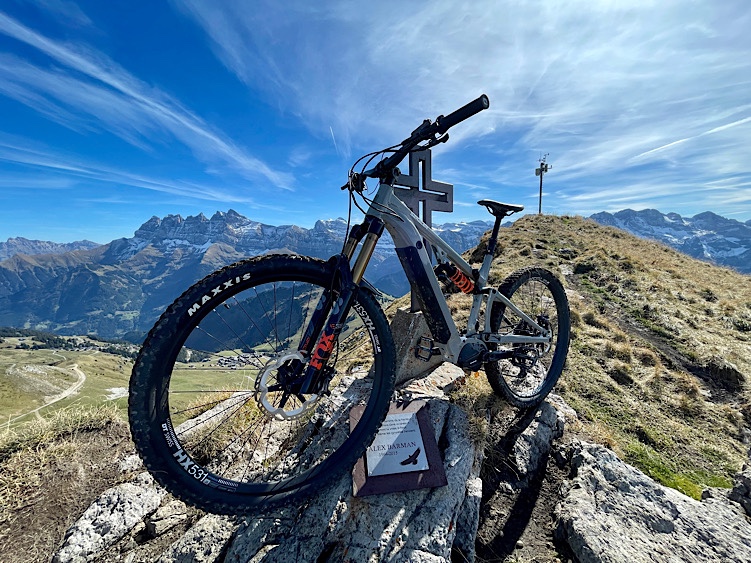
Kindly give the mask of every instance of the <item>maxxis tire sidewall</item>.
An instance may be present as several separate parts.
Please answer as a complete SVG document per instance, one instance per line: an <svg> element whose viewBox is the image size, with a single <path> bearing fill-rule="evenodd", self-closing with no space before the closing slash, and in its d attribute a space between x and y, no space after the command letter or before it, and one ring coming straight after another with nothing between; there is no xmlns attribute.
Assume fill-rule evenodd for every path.
<svg viewBox="0 0 751 563"><path fill-rule="evenodd" d="M352 436L345 441L349 451L340 453L341 447L324 463L326 470L317 472L295 489L271 496L258 496L220 492L197 481L181 468L173 456L173 449L167 444L162 424L170 420L165 404L157 404L159 394L164 396L169 384L169 369L159 368L160 363L171 367L186 336L198 322L188 315L188 310L208 297L197 310L203 316L229 296L269 279L278 278L280 271L291 271L317 282L332 278L331 267L324 261L307 257L288 255L271 255L240 261L211 274L188 289L165 311L149 333L134 366L130 382L129 417L133 439L147 468L160 484L180 498L209 512L232 514L246 512L261 504L278 506L299 497L306 496L351 467L371 441L386 414L394 383L394 345L385 316L374 298L365 289L359 292L358 301L370 318L380 345L380 352L376 351L374 361L382 373L376 375L368 408L356 430L362 443L350 444ZM338 454L340 467L328 467L329 461ZM240 279L239 283L225 287L226 282Z"/></svg>

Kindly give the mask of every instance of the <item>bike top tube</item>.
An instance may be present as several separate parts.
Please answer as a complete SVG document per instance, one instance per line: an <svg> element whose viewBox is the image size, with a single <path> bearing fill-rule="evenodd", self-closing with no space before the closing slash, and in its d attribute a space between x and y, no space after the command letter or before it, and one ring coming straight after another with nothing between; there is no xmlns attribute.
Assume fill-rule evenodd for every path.
<svg viewBox="0 0 751 563"><path fill-rule="evenodd" d="M463 259L461 255L442 239L426 224L405 205L396 195L393 187L387 184L380 184L374 203L386 202L386 206L393 214L386 212L379 212L372 206L369 212L381 218L385 223L397 247L404 246L414 246L421 239L416 237L406 225L411 224L419 235L430 245L443 252L452 263L458 267L467 275L472 275L472 267ZM399 232L398 236L394 239L394 232Z"/></svg>

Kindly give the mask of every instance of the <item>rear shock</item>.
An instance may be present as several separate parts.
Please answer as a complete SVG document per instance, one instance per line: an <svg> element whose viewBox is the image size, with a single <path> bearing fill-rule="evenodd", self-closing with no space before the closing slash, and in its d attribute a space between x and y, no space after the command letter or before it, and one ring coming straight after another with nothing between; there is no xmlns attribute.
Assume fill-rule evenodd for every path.
<svg viewBox="0 0 751 563"><path fill-rule="evenodd" d="M472 294L476 284L458 268L452 264L448 263L441 263L434 268L434 271L438 279L446 279L450 281L465 294Z"/></svg>

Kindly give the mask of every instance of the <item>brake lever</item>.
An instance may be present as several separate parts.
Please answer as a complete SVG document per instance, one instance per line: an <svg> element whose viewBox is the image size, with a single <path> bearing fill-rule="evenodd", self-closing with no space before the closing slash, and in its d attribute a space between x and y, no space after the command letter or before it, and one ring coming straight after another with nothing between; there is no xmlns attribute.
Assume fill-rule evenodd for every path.
<svg viewBox="0 0 751 563"><path fill-rule="evenodd" d="M422 124L413 130L409 138L405 139L401 144L402 146L416 139L422 138L426 132L433 124L430 119L425 119Z"/></svg>
<svg viewBox="0 0 751 563"><path fill-rule="evenodd" d="M356 191L361 194L363 193L365 186L365 178L358 173L354 172L349 178L347 183L341 187L342 192L345 190Z"/></svg>
<svg viewBox="0 0 751 563"><path fill-rule="evenodd" d="M442 136L438 137L433 137L423 148L427 149L431 148L439 144L447 142L449 138L449 134L445 132Z"/></svg>

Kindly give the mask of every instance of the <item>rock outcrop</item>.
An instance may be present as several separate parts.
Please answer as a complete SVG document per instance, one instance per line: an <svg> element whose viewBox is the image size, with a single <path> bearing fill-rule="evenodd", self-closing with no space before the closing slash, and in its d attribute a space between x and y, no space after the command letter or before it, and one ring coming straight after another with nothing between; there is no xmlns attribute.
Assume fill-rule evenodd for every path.
<svg viewBox="0 0 751 563"><path fill-rule="evenodd" d="M449 486L361 497L352 496L352 479L349 472L314 497L297 504L241 518L202 514L163 492L147 474L141 473L131 482L106 490L69 530L53 561L57 563L96 561L183 563L347 561L401 561L432 563L475 560L475 548L480 556L528 558L543 552L551 558L561 554L579 563L751 561L751 520L745 515L751 506L751 470L747 467L737 476L733 490L714 489L706 491L704 500L698 501L658 484L601 445L562 439L565 425L576 420L576 414L555 394L533 412L504 411L493 424L485 451L478 451L472 442L468 417L459 407L447 401L445 393L464 373L445 364L424 379L415 380L399 391L400 396L426 401ZM138 471L138 463L126 458L128 471ZM489 456L481 479L480 474L485 452ZM505 425L505 432L492 433ZM558 543L553 546L553 529Z"/></svg>
<svg viewBox="0 0 751 563"><path fill-rule="evenodd" d="M158 509L166 492L156 485L152 477L146 473L141 473L134 481L116 486L104 492L84 513L68 531L62 546L53 558L53 563L70 563L93 560L132 531L137 525L142 524L145 517Z"/></svg>
<svg viewBox="0 0 751 563"><path fill-rule="evenodd" d="M700 502L656 483L644 474L620 460L612 451L598 445L583 442L575 446L571 460L573 479L566 487L564 497L556 509L558 538L566 542L580 563L613 563L627 561L634 563L677 562L690 561L694 563L728 561L751 562L751 526L740 506L719 494Z"/></svg>
<svg viewBox="0 0 751 563"><path fill-rule="evenodd" d="M369 561L374 560L440 562L451 562L452 550L473 561L482 484L479 477L480 457L470 437L469 421L463 410L447 401L444 393L463 372L452 366L443 366L440 370L400 391L401 396L427 401L430 418L448 481L448 486L353 498L351 473L347 473L315 497L299 504L239 519L213 515L198 516L158 488L147 475L142 474L135 481L105 491L70 530L54 559L58 563L80 561L109 560L116 556L130 562L158 560L162 562L269 561ZM165 547L161 536L183 526L175 541Z"/></svg>
<svg viewBox="0 0 751 563"><path fill-rule="evenodd" d="M751 517L751 465L745 464L741 472L736 477L734 481L734 486L728 497L733 501L739 503L743 508L747 515Z"/></svg>
<svg viewBox="0 0 751 563"><path fill-rule="evenodd" d="M266 558L270 561L289 562L324 560L339 561L395 561L431 563L449 561L458 531L458 516L467 494L467 485L474 460L474 449L468 439L469 431L467 418L459 408L444 401L429 401L430 416L438 443L445 444L442 453L449 486L357 498L351 496L351 479L348 474L326 493L318 496L306 506L285 508L242 523L228 550L226 561L241 562Z"/></svg>

